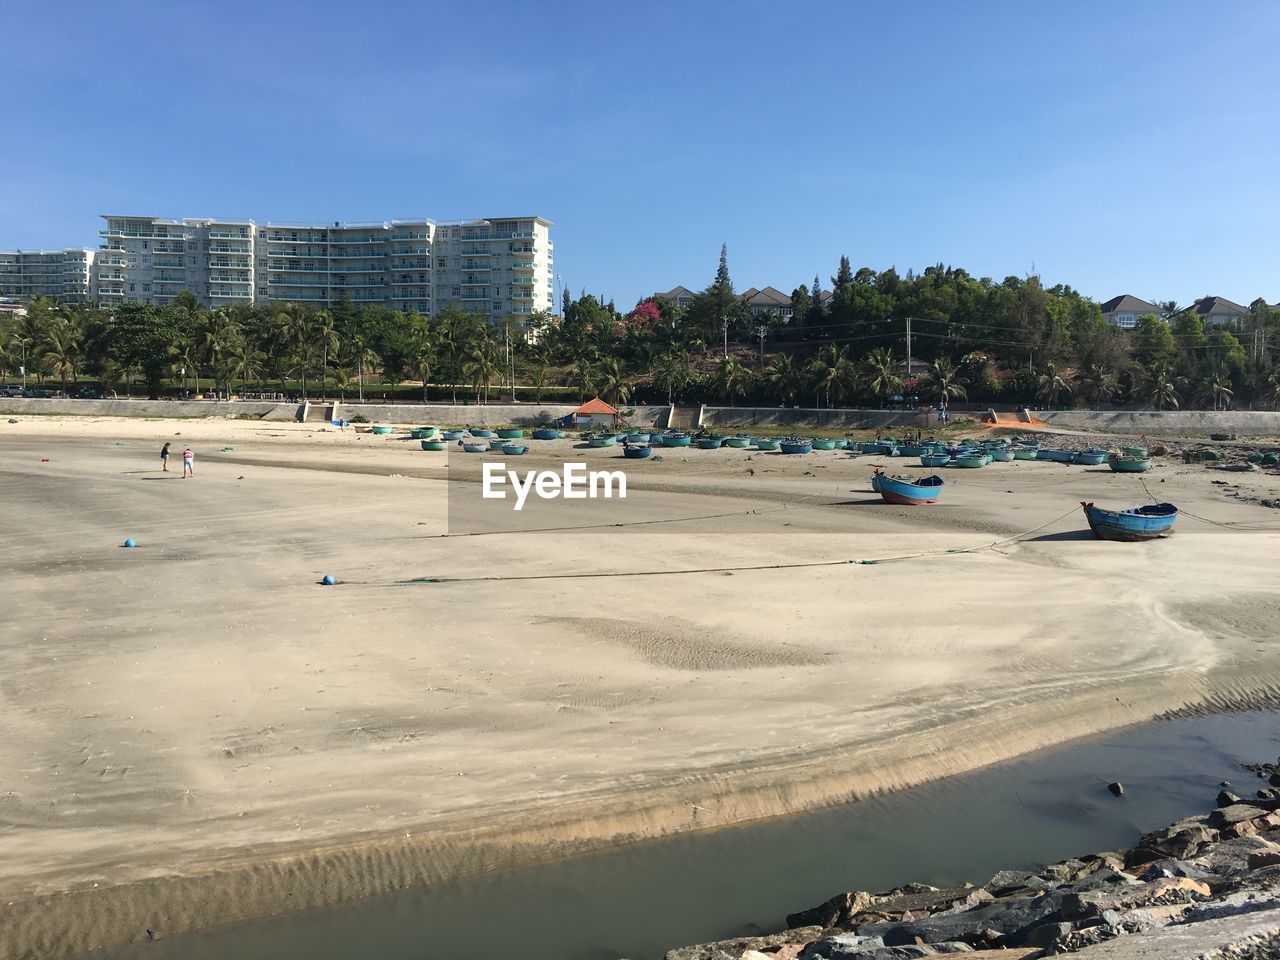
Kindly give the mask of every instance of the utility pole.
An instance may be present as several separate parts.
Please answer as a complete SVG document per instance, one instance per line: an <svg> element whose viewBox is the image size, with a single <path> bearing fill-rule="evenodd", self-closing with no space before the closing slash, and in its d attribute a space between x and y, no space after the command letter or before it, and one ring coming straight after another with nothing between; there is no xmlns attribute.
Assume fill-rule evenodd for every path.
<svg viewBox="0 0 1280 960"><path fill-rule="evenodd" d="M727 335L729 324L729 319L727 314L721 317L724 342L723 351L723 355L726 360L728 358L727 345Z"/></svg>
<svg viewBox="0 0 1280 960"><path fill-rule="evenodd" d="M757 326L757 332L760 343L760 365L762 369L764 366L764 342L767 331L766 325L761 324Z"/></svg>
<svg viewBox="0 0 1280 960"><path fill-rule="evenodd" d="M911 325L912 317L905 317L906 327L906 375L908 379L912 376L912 354L911 331Z"/></svg>

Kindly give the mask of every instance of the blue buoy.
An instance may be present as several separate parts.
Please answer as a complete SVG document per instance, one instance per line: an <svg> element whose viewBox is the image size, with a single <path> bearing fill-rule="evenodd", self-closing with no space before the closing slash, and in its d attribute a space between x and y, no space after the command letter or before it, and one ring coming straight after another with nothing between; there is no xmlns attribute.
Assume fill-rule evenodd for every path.
<svg viewBox="0 0 1280 960"><path fill-rule="evenodd" d="M330 574L326 574L321 581L325 585L336 585L336 578Z"/></svg>
<svg viewBox="0 0 1280 960"><path fill-rule="evenodd" d="M123 542L123 547L128 548L132 548L136 547L136 543L134 539L128 538Z"/></svg>

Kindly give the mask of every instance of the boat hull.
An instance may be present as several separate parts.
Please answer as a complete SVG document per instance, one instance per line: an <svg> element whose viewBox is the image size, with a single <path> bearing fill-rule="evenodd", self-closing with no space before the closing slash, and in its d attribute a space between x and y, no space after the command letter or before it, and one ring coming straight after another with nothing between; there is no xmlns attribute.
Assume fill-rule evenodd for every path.
<svg viewBox="0 0 1280 960"><path fill-rule="evenodd" d="M783 454L791 455L806 454L810 453L812 449L811 443L788 442L780 442L780 449Z"/></svg>
<svg viewBox="0 0 1280 960"><path fill-rule="evenodd" d="M1111 511L1096 507L1093 503L1081 501L1081 505L1091 530L1098 538L1111 541L1136 542L1161 538L1170 535L1178 512L1176 507L1168 503L1155 504L1124 511Z"/></svg>
<svg viewBox="0 0 1280 960"><path fill-rule="evenodd" d="M872 477L872 489L879 493L885 502L900 505L923 505L936 502L945 483L937 476L914 480L892 477L877 473Z"/></svg>
<svg viewBox="0 0 1280 960"><path fill-rule="evenodd" d="M537 429L532 432L532 438L539 440L549 440L560 439L563 435L560 431L552 429Z"/></svg>
<svg viewBox="0 0 1280 960"><path fill-rule="evenodd" d="M1114 458L1108 461L1111 470L1120 473L1141 473L1150 470L1152 464L1149 458L1126 457L1128 458Z"/></svg>
<svg viewBox="0 0 1280 960"><path fill-rule="evenodd" d="M595 448L599 448L615 446L617 442L616 436L611 436L602 437L589 437L588 442L589 446Z"/></svg>
<svg viewBox="0 0 1280 960"><path fill-rule="evenodd" d="M652 452L652 447L645 445L627 445L623 447L624 457L634 459L641 459L648 458Z"/></svg>
<svg viewBox="0 0 1280 960"><path fill-rule="evenodd" d="M761 451L776 451L780 449L780 441L765 439L756 440L756 448Z"/></svg>

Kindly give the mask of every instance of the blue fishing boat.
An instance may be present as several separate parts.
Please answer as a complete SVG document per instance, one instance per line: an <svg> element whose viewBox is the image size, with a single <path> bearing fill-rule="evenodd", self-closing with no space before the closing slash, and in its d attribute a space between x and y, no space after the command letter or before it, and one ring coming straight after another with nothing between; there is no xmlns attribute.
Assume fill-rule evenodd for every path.
<svg viewBox="0 0 1280 960"><path fill-rule="evenodd" d="M723 443L723 439L719 437L702 437L697 439L696 443L698 448L706 450L715 449L719 449Z"/></svg>
<svg viewBox="0 0 1280 960"><path fill-rule="evenodd" d="M1106 460L1108 456L1108 451L1098 448L1087 448L1087 449L1076 451L1072 462L1076 464L1094 466L1103 464Z"/></svg>
<svg viewBox="0 0 1280 960"><path fill-rule="evenodd" d="M946 466L951 461L951 456L946 453L937 453L931 452L920 455L920 461L923 466L933 468Z"/></svg>
<svg viewBox="0 0 1280 960"><path fill-rule="evenodd" d="M517 456L526 454L529 451L527 446L510 443L501 447L501 450L504 455Z"/></svg>
<svg viewBox="0 0 1280 960"><path fill-rule="evenodd" d="M922 456L933 451L932 445L907 444L897 447L897 456L912 458Z"/></svg>
<svg viewBox="0 0 1280 960"><path fill-rule="evenodd" d="M727 437L724 442L724 446L732 448L742 449L751 446L753 439L749 437L741 436Z"/></svg>
<svg viewBox="0 0 1280 960"><path fill-rule="evenodd" d="M945 482L937 475L916 479L888 476L877 469L872 479L872 489L881 495L883 500L888 503L904 505L921 505L937 501Z"/></svg>
<svg viewBox="0 0 1280 960"><path fill-rule="evenodd" d="M816 450L835 450L835 440L820 439L816 439L812 441L812 448Z"/></svg>
<svg viewBox="0 0 1280 960"><path fill-rule="evenodd" d="M631 444L625 444L623 448L625 458L641 459L648 458L652 452L652 447L647 445Z"/></svg>
<svg viewBox="0 0 1280 960"><path fill-rule="evenodd" d="M1151 469L1152 462L1149 457L1126 456L1114 454L1108 458L1108 465L1113 472L1126 473L1142 473Z"/></svg>
<svg viewBox="0 0 1280 960"><path fill-rule="evenodd" d="M1073 462L1076 451L1066 450L1057 450L1042 448L1037 451L1037 459L1054 462L1069 463Z"/></svg>
<svg viewBox="0 0 1280 960"><path fill-rule="evenodd" d="M970 453L962 453L955 456L951 459L951 465L957 467L970 469L974 469L984 467L990 462L990 458L987 454L974 452Z"/></svg>
<svg viewBox="0 0 1280 960"><path fill-rule="evenodd" d="M630 444L636 444L645 445L650 442L650 433L628 433L624 442Z"/></svg>
<svg viewBox="0 0 1280 960"><path fill-rule="evenodd" d="M1039 441L1032 439L1017 439L1013 442L1016 446L1037 451L1041 446Z"/></svg>
<svg viewBox="0 0 1280 960"><path fill-rule="evenodd" d="M499 438L510 439L522 439L525 431L521 428L507 428L505 429L500 429L496 431Z"/></svg>
<svg viewBox="0 0 1280 960"><path fill-rule="evenodd" d="M992 461L1003 462L1011 462L1014 458L1014 451L1007 447L999 446L987 447L985 451Z"/></svg>
<svg viewBox="0 0 1280 960"><path fill-rule="evenodd" d="M563 438L563 434L560 430L545 428L539 428L532 431L532 438L538 440L553 440Z"/></svg>
<svg viewBox="0 0 1280 960"><path fill-rule="evenodd" d="M692 437L688 434L683 432L668 432L662 435L662 442L664 446L671 447L691 446Z"/></svg>
<svg viewBox="0 0 1280 960"><path fill-rule="evenodd" d="M1081 505L1088 521L1090 528L1099 539L1128 542L1150 540L1169 535L1178 514L1177 507L1168 503L1151 504L1122 511L1112 511L1099 508L1092 503L1082 501Z"/></svg>
<svg viewBox="0 0 1280 960"><path fill-rule="evenodd" d="M812 450L812 443L810 440L801 438L790 438L778 442L782 454L792 455L801 454L809 454Z"/></svg>
<svg viewBox="0 0 1280 960"><path fill-rule="evenodd" d="M1014 460L1033 460L1037 459L1038 449L1019 446L1012 449L1012 455Z"/></svg>
<svg viewBox="0 0 1280 960"><path fill-rule="evenodd" d="M606 434L602 435L591 435L587 437L587 441L590 447L599 448L615 446L617 443L617 437L612 434Z"/></svg>
<svg viewBox="0 0 1280 960"><path fill-rule="evenodd" d="M443 451L446 447L446 442L442 439L425 439L420 441L421 449L425 451Z"/></svg>
<svg viewBox="0 0 1280 960"><path fill-rule="evenodd" d="M464 436L464 431L458 430L450 430L441 432L441 438L448 441L454 441L461 440Z"/></svg>
<svg viewBox="0 0 1280 960"><path fill-rule="evenodd" d="M463 441L462 444L464 452L469 453L482 453L488 451L489 447L488 442L474 442L470 443Z"/></svg>
<svg viewBox="0 0 1280 960"><path fill-rule="evenodd" d="M481 438L491 438L495 436L494 431L486 429L476 428L469 428L469 432L471 436Z"/></svg>
<svg viewBox="0 0 1280 960"><path fill-rule="evenodd" d="M780 448L780 441L776 439L766 438L758 438L755 442L756 448L761 451L778 451Z"/></svg>

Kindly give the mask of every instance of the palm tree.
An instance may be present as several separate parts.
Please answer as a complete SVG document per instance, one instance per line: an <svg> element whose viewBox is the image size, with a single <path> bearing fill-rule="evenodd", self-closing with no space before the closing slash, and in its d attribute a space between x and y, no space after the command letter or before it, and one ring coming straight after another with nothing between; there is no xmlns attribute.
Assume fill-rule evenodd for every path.
<svg viewBox="0 0 1280 960"><path fill-rule="evenodd" d="M341 344L341 339L338 334L332 314L327 310L320 310L315 314L314 329L314 335L322 351L321 377L322 381L321 391L322 395L326 392L327 375L330 360L337 352ZM424 402L425 400L425 385L424 387Z"/></svg>
<svg viewBox="0 0 1280 960"><path fill-rule="evenodd" d="M677 350L665 354L658 359L653 368L653 382L656 387L665 390L669 404L673 403L675 395L681 391L690 381L691 371L687 354Z"/></svg>
<svg viewBox="0 0 1280 960"><path fill-rule="evenodd" d="M1200 398L1204 401L1211 402L1215 411L1224 409L1228 406L1233 394L1230 375L1222 365L1215 365L1201 385L1199 391Z"/></svg>
<svg viewBox="0 0 1280 960"><path fill-rule="evenodd" d="M332 368L332 372L335 383L335 387L340 393L341 399L345 400L346 389L349 389L353 382L349 372L345 367L339 365Z"/></svg>
<svg viewBox="0 0 1280 960"><path fill-rule="evenodd" d="M422 401L425 405L428 401L428 387L432 369L435 359L435 345L430 328L420 323L413 328L408 345L408 359L412 368L422 382Z"/></svg>
<svg viewBox="0 0 1280 960"><path fill-rule="evenodd" d="M960 376L954 363L946 357L940 357L933 362L925 377L925 383L931 395L937 399L941 407L948 407L950 399L967 399L967 393L965 389L966 380Z"/></svg>
<svg viewBox="0 0 1280 960"><path fill-rule="evenodd" d="M789 354L780 354L773 357L765 371L765 379L768 385L770 394L783 404L791 402L803 387L803 373Z"/></svg>
<svg viewBox="0 0 1280 960"><path fill-rule="evenodd" d="M41 352L44 361L52 371L60 376L62 392L66 393L68 375L75 379L82 358L81 349L81 333L70 319L61 318L50 326L45 334Z"/></svg>
<svg viewBox="0 0 1280 960"><path fill-rule="evenodd" d="M477 403L481 402L481 388L483 387L484 402L487 403L490 387L495 377L500 371L496 354L496 344L486 335L472 344L468 353L468 358L464 364L463 371L471 380L471 385L475 389Z"/></svg>
<svg viewBox="0 0 1280 960"><path fill-rule="evenodd" d="M1171 408L1176 410L1179 406L1179 398L1177 378L1173 377L1166 362L1160 361L1153 365L1143 379L1138 389L1139 394L1158 410Z"/></svg>
<svg viewBox="0 0 1280 960"><path fill-rule="evenodd" d="M238 323L224 307L210 313L201 343L201 351L207 364L215 369L215 391L219 387L217 375L218 370L224 369L222 361L241 337Z"/></svg>
<svg viewBox="0 0 1280 960"><path fill-rule="evenodd" d="M573 386L577 387L583 399L598 393L597 384L598 380L597 371L592 357L584 352L575 362L571 371L571 378Z"/></svg>
<svg viewBox="0 0 1280 960"><path fill-rule="evenodd" d="M1069 382L1057 372L1056 365L1052 362L1048 362L1045 367L1045 371L1037 377L1036 397L1050 407L1056 406L1064 395L1070 395L1072 391Z"/></svg>
<svg viewBox="0 0 1280 960"><path fill-rule="evenodd" d="M728 398L732 407L737 396L745 393L748 380L750 375L748 370L731 357L725 357L718 363L712 379L713 387L722 395Z"/></svg>
<svg viewBox="0 0 1280 960"><path fill-rule="evenodd" d="M1116 377L1104 369L1101 365L1095 363L1090 365L1084 376L1079 381L1078 386L1081 396L1088 402L1092 403L1095 410L1114 396L1118 389L1118 382Z"/></svg>
<svg viewBox="0 0 1280 960"><path fill-rule="evenodd" d="M1280 410L1280 364L1277 364L1271 373L1267 378L1266 382L1271 388L1269 396L1277 410Z"/></svg>
<svg viewBox="0 0 1280 960"><path fill-rule="evenodd" d="M597 379L600 392L603 398L612 404L624 403L630 398L631 388L629 379L626 375L622 364L619 358L615 356L610 356L602 360L597 369Z"/></svg>
<svg viewBox="0 0 1280 960"><path fill-rule="evenodd" d="M226 373L228 384L234 379L239 379L241 395L247 382L251 380L260 383L264 369L263 362L265 356L242 337L229 353L226 362Z"/></svg>
<svg viewBox="0 0 1280 960"><path fill-rule="evenodd" d="M879 347L869 353L863 362L861 374L864 387L880 402L901 390L904 381L898 364L887 347Z"/></svg>

